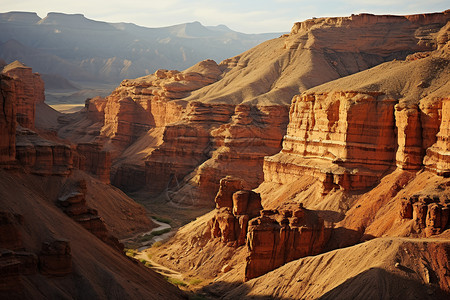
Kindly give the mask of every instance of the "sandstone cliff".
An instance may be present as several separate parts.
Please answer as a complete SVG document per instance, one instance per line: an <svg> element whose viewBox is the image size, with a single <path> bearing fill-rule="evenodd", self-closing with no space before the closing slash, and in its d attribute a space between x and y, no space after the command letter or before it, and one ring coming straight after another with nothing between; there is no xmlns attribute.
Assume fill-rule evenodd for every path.
<svg viewBox="0 0 450 300"><path fill-rule="evenodd" d="M159 262L188 274L194 272L210 279L217 276L209 290L215 294L221 286L225 292L238 280L246 277L243 270L247 264L249 278L263 274L284 263L292 254L283 247L292 235L302 246L292 252L314 249L316 240L323 242L314 254L383 236L410 236L424 238L448 233L448 173L447 104L450 93L449 72L448 12L436 14L401 17L361 15L344 18L311 20L280 39L286 42L285 51L309 51L311 64L318 62L317 54L324 46L323 37L334 38L330 33L349 33L361 42L354 47L362 51L357 54L340 39L328 43L337 50L324 51L327 58L340 56L340 60L332 60L323 69L310 67L309 80L290 70L299 91L293 98L289 112L289 123L278 154L264 158L263 167L264 181L253 192L262 195L263 215L248 222L246 238L248 249L241 247L246 218L234 212L233 193L248 189L237 182L225 203L216 203L216 210L196 220L181 230L154 258ZM254 54L249 52L220 64L227 66L218 82L195 92L189 97L185 121L171 125L160 151L167 150L157 170L168 170L162 164L169 167L168 179L173 180L179 166L190 164L186 158L196 153L206 160L191 173L178 191L190 196L193 186L199 191L210 183L210 194L213 186L206 178L216 177L212 167L207 174L207 166L216 164L217 171L225 155L213 147L229 143L228 150L240 149L236 135L225 135L225 139L216 138L209 145L203 127L196 132L191 125L196 121L200 124L211 119L211 105L220 108L216 116L230 116L230 102L239 106L267 103L274 99L258 93L258 84L250 85L254 69L248 67L259 59L253 57L244 63L239 59ZM326 294L299 283L298 293L289 288L295 275L280 279L276 283L286 284L286 294L274 290L273 295L285 297L316 297ZM312 211L317 227L305 225L305 233L317 232L316 238L299 237L295 224L290 218L296 213L306 216ZM360 71L355 74L307 89L305 83L318 79L318 70L332 70L319 79ZM231 74L250 84L232 92L224 84ZM361 39L362 30L371 32L375 38L386 37L377 48L375 40ZM326 230L321 230L329 220L337 224L327 244ZM243 295L245 289L253 290L254 280L229 296ZM169 137L182 130L186 128L188 139ZM448 286L435 282L436 291L443 289L446 296ZM437 263L425 273L433 270L445 277ZM294 205L286 215L281 212L286 204ZM193 134L201 135L200 143L193 142ZM395 59L364 71L368 67L393 58ZM171 200L179 199L177 193L169 194ZM298 270L302 270L304 259L298 261ZM269 274L261 287L274 278ZM229 133L223 130L211 131L211 135L218 133ZM408 56L409 51L423 51ZM263 46L270 50L270 41ZM422 278L413 278L415 285ZM150 156L147 165L153 167ZM243 180L249 175L243 170ZM175 152L177 159L168 157ZM446 255L441 262L448 264ZM282 76L277 83L288 79ZM319 262L324 256L313 258ZM235 70L240 62L241 71ZM232 165L230 159L224 166ZM291 62L297 57L292 53ZM366 65L358 62L365 59Z"/></svg>
<svg viewBox="0 0 450 300"><path fill-rule="evenodd" d="M154 74L133 80L125 80L105 101L97 98L90 101L87 108L88 121L76 120L78 134L67 128L75 123L69 121L59 135L77 142L92 141L99 129L97 140L113 151L112 182L121 188L135 190L145 186L155 196L161 193L169 200L180 203L212 206L211 199L217 190L220 178L226 175L240 176L249 184L248 188L255 188L264 180L263 167L264 156L273 155L281 150L281 144L289 119L288 106L293 96L314 86L367 69L383 62L395 59L404 59L406 55L418 51L432 51L445 44L445 35L441 29L448 20L448 12L410 16L375 16L365 14L343 18L320 18L295 24L290 34L264 43L238 56L225 60L218 65L212 61L204 61L182 72L159 70ZM325 114L333 114L341 107L327 97L341 98L340 103L349 109L348 116L330 115L329 126L339 126L331 145L315 151L316 135L305 147L311 157L330 152L320 175L329 190L345 180L348 189L360 189L374 184L379 177L391 164L393 154L402 165L405 160L405 168L418 168L417 160L423 150L408 148L405 158L402 150L396 152L393 133L386 128L396 121L391 116L399 97L378 89L363 90L361 94L352 93L358 89L349 88L319 94L319 103L333 103L334 108L326 109ZM357 110L377 109L377 115L370 115L372 124L382 117L385 123L379 128L373 128L366 138L380 137L378 141L357 141L358 130L351 133L355 140L347 142L358 147L341 157L346 162L333 171L325 171L329 161L347 151L341 140L347 133L343 119L354 118L354 124L360 124L364 116ZM139 148L148 155L131 155L125 150L157 128L163 128L159 144ZM378 159L376 170L355 167L374 150L383 155ZM302 118L314 101L298 100L292 108L299 114L297 118ZM299 147L300 142L285 138L286 147ZM128 180L127 174L140 173L139 180ZM359 102L358 106L346 104L344 98ZM413 112L401 112L397 112L408 118L414 118ZM289 132L310 129L295 128L290 124ZM414 137L407 133L408 139L404 144L409 144ZM432 107L424 109L434 114ZM355 46L349 47L349 38ZM339 164L331 164L334 169Z"/></svg>
<svg viewBox="0 0 450 300"><path fill-rule="evenodd" d="M15 114L16 107L14 104L15 90L14 85L14 81L10 78L1 74L0 75L0 92L1 103L0 107L1 111L0 116L0 164L5 165L10 163L15 160L15 143L16 121L16 112Z"/></svg>
<svg viewBox="0 0 450 300"><path fill-rule="evenodd" d="M36 104L43 103L45 99L44 92L44 83L39 74L33 73L31 68L24 65L20 61L16 61L3 68L2 73L15 79L15 89L14 93L16 98L15 101L17 122L22 126L30 129L34 129Z"/></svg>

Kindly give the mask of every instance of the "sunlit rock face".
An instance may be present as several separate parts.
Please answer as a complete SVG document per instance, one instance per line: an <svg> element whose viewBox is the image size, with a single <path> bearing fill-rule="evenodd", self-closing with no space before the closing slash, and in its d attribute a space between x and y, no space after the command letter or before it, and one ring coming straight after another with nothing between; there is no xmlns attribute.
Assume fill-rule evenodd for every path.
<svg viewBox="0 0 450 300"><path fill-rule="evenodd" d="M15 96L16 114L17 122L23 127L34 129L36 104L43 103L45 99L44 90L44 83L39 74L33 73L31 68L24 65L20 61L16 61L4 67L2 73L14 79L15 81L15 88L14 92Z"/></svg>

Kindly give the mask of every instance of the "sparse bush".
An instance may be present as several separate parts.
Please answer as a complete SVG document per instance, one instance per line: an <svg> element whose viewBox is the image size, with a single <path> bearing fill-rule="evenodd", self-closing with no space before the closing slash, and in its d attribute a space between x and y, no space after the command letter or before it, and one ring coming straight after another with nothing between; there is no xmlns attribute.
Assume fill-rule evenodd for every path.
<svg viewBox="0 0 450 300"><path fill-rule="evenodd" d="M151 268L153 265L150 263L152 262L146 261L145 264L146 267Z"/></svg>
<svg viewBox="0 0 450 300"><path fill-rule="evenodd" d="M188 286L187 285L184 281L174 278L168 277L167 280L170 283L174 285L186 287L184 286Z"/></svg>
<svg viewBox="0 0 450 300"><path fill-rule="evenodd" d="M155 216L150 216L154 219L160 222L168 224L171 224L172 221L169 219L162 217L154 215Z"/></svg>
<svg viewBox="0 0 450 300"><path fill-rule="evenodd" d="M153 236L157 236L167 233L171 231L171 228L167 228L165 229L154 231L152 233Z"/></svg>
<svg viewBox="0 0 450 300"><path fill-rule="evenodd" d="M130 257L133 257L137 254L137 250L135 249L124 249L126 255Z"/></svg>
<svg viewBox="0 0 450 300"><path fill-rule="evenodd" d="M158 241L154 243L153 242L152 247L158 248L156 247L160 247L163 243L160 241Z"/></svg>
<svg viewBox="0 0 450 300"><path fill-rule="evenodd" d="M194 286L199 284L203 282L201 279L197 279L195 278L189 281L189 285L193 285Z"/></svg>

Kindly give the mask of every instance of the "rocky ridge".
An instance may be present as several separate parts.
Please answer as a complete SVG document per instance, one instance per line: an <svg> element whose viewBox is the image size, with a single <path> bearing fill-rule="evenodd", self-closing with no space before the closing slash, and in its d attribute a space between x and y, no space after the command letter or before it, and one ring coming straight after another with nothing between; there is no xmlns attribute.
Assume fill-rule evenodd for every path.
<svg viewBox="0 0 450 300"><path fill-rule="evenodd" d="M356 45L368 53L368 57L389 60L393 59L381 49L388 49L397 58L364 71L314 87L294 96L289 113L289 121L279 154L264 157L264 180L254 192L260 193L264 215L249 222L246 238L248 246L252 225L257 237L259 226L263 227L261 259L254 269L249 271L250 279L274 268L258 271L258 267L265 264L270 265L278 256L269 255L282 244L270 243L286 224L291 224L288 215L284 216L288 221L280 222L283 218L282 207L292 203L291 217L301 205L309 211L314 211L322 220L335 222L336 226L329 240L324 238L325 247L317 252L348 246L382 236L408 236L425 238L448 233L447 207L449 194L447 172L447 106L449 91L449 67L448 12L437 14L400 17L361 15L344 18L313 20L311 26L300 27L284 38L293 41L293 35L302 33L306 35L294 49L301 49L319 44L305 42L307 36L320 36L323 30L332 28L352 32L357 36L357 26L378 28L379 32L400 24L398 33L408 31L414 39L401 39L398 44L369 50L374 43ZM217 209L189 225L163 247L163 252L156 256L158 262L189 272L193 270L207 278L214 278L213 287L205 288L217 296L217 288L229 289L233 282L246 277L242 272L245 247L237 247L232 256L227 252L230 246L242 245L244 218L234 213L233 193L247 188L238 183L228 197L226 206L216 205ZM223 98L204 98L203 105L219 103ZM217 250L217 257L209 259L205 256L212 246ZM206 270L214 267L211 260L228 269L221 272L219 266L214 270ZM325 294L310 287L304 293L314 292L317 297ZM241 285L235 296L257 281L250 281L249 285ZM205 88L211 93L223 80ZM405 56L408 47L412 51L426 51ZM187 265L185 254L197 263ZM297 272L302 272L303 260L296 260L299 264ZM346 70L338 67L343 60L333 65L336 71ZM201 89L187 99L200 97ZM438 266L434 265L426 272L437 272ZM289 285L293 277L279 280ZM430 30L426 36L424 24L428 22ZM313 247L314 243L307 239L306 246ZM448 292L448 287L440 286L444 294ZM202 247L206 253L198 253L198 247ZM423 281L415 278L411 284ZM337 42L336 47L342 51L341 45ZM184 252L177 248L182 244ZM273 295L281 296L274 290ZM278 266L284 262L272 264ZM287 292L282 296L289 297Z"/></svg>
<svg viewBox="0 0 450 300"><path fill-rule="evenodd" d="M408 16L377 16L364 14L343 18L319 18L295 24L290 34L264 43L251 50L217 64L212 61L204 61L182 72L159 70L154 74L133 80L126 80L106 99L95 98L87 104L87 114L90 121L77 129L77 134L67 125L60 130L60 136L74 141L95 140L115 152L112 157L112 182L123 189L136 190L144 187L156 196L162 193L168 200L178 203L212 206L211 200L219 187L219 180L226 175L242 177L249 184L248 188L255 188L264 181L263 169L264 157L278 153L289 119L288 105L293 96L314 86L361 71L393 59L405 59L407 55L419 51L431 51L445 44L442 28L448 20L448 11L443 13ZM348 189L360 189L374 184L382 173L389 168L394 149L380 149L392 147L392 132L386 132L390 134L375 151L385 151L385 157L380 159L376 170L351 167L350 159L354 165L365 159L364 154L354 151L345 156L346 166L331 165L337 170L320 175L330 190L339 181L345 181ZM367 108L371 105L379 107L379 115L373 117L374 122L378 116L389 118L398 98L377 90L356 94L352 88L318 96L340 98L351 98ZM164 127L159 145L146 156L125 157L123 153L151 130ZM299 112L298 118L303 118L300 105L315 102L298 95L297 105L290 108ZM136 172L146 177L131 185L124 175ZM405 168L418 168L413 153L407 155ZM328 160L332 160L333 151L346 151L336 134L335 150L331 150ZM370 153L370 143L361 143L360 150ZM299 143L285 138L283 142L287 148ZM382 134L383 128L373 128L371 135ZM351 48L345 42L351 37L357 45ZM339 116L331 116L339 124L344 126ZM385 119L386 127L395 119ZM309 142L308 152L315 146ZM318 152L309 156L319 156L323 154ZM399 151L399 165L403 160ZM291 123L289 133L295 129ZM340 107L333 104L335 112ZM346 130L340 127L343 136ZM266 169L271 161L266 160ZM306 165L303 161L296 165ZM351 111L348 118L354 117Z"/></svg>

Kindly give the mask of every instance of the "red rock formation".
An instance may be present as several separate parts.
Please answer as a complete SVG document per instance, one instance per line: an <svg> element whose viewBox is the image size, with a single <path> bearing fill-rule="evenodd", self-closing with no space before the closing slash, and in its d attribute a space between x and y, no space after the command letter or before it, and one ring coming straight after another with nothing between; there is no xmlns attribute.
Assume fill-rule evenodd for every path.
<svg viewBox="0 0 450 300"><path fill-rule="evenodd" d="M17 250L22 248L22 244L21 235L17 227L18 224L23 223L23 218L20 214L15 216L12 214L4 211L0 211L0 248L13 250Z"/></svg>
<svg viewBox="0 0 450 300"><path fill-rule="evenodd" d="M446 24L449 18L449 12L404 16L360 14L347 17L317 18L295 23L292 28L290 35L285 44L286 48L300 47L300 46L316 49L321 49L325 47L341 52L354 51L368 54L385 56L404 51L413 52L432 50L437 49L437 42L431 35L430 29L436 31ZM305 45L306 40L302 37L306 33L315 37ZM345 36L345 38L336 38L339 36Z"/></svg>
<svg viewBox="0 0 450 300"><path fill-rule="evenodd" d="M33 73L31 68L27 67L18 61L16 61L4 67L2 73L14 79L16 83L15 90L15 95L16 115L18 123L22 126L27 128L34 129L35 115L35 107L37 103L43 103L45 99L44 90L44 83L39 74Z"/></svg>
<svg viewBox="0 0 450 300"><path fill-rule="evenodd" d="M65 240L55 240L51 242L44 242L42 245L42 249L39 255L39 268L41 273L45 275L54 276L64 276L70 274L72 271L72 258L70 245L69 241Z"/></svg>
<svg viewBox="0 0 450 300"><path fill-rule="evenodd" d="M309 94L293 97L290 113L290 121L283 143L283 149L279 154L265 159L264 166L265 180L272 180L283 184L293 181L304 174L314 175L323 183L325 193L334 187L350 190L362 189L374 184L380 173L388 169L392 164L395 154L395 133L394 106L396 101L378 93L340 92L333 93Z"/></svg>
<svg viewBox="0 0 450 300"><path fill-rule="evenodd" d="M331 228L324 225L323 219L319 218L316 213L297 205L287 204L280 208L281 213L277 210L263 210L260 195L252 191L240 190L244 184L242 180L228 176L220 181L220 188L215 198L216 208L214 216L208 223L211 239L219 238L225 244L237 247L247 244L249 255L248 253L245 275L245 281L266 273L280 266L285 263L308 255L317 254L323 251L331 233Z"/></svg>
<svg viewBox="0 0 450 300"><path fill-rule="evenodd" d="M118 88L108 97L105 109L105 125L102 130L102 134L111 138L114 143L122 148L128 145L144 132L153 126L163 126L169 123L180 120L183 107L174 100L188 96L191 92L212 83L216 81L221 72L215 62L211 60L206 60L182 72L163 70L158 70L154 74L133 80L124 80Z"/></svg>
<svg viewBox="0 0 450 300"><path fill-rule="evenodd" d="M416 233L422 233L427 237L441 233L450 227L449 216L450 218L450 205L447 203L448 199L443 195L429 195L425 196L419 195L412 195L411 197L402 199L402 203L400 213L400 219L413 219L413 227Z"/></svg>
<svg viewBox="0 0 450 300"><path fill-rule="evenodd" d="M85 196L87 191L86 181L71 182L69 181L66 185L64 191L57 201L58 204L66 214L96 236L101 240L117 250L122 251L123 249L123 245L119 243L118 239L110 235L103 220L98 214L97 210L89 208L86 204Z"/></svg>
<svg viewBox="0 0 450 300"><path fill-rule="evenodd" d="M15 149L16 115L16 106L14 105L15 95L15 81L8 77L0 73L0 144L0 165L8 164L15 160L15 156L16 154Z"/></svg>
<svg viewBox="0 0 450 300"><path fill-rule="evenodd" d="M449 138L450 130L450 98L446 98L442 100L442 119L439 132L437 135L437 141L431 147L427 149L425 158L424 159L424 164L427 168L440 175L450 176L450 142Z"/></svg>
<svg viewBox="0 0 450 300"><path fill-rule="evenodd" d="M100 121L103 125L105 118L105 109L107 100L105 98L99 97L95 97L91 99L87 99L85 105L87 112L87 118L95 123Z"/></svg>
<svg viewBox="0 0 450 300"><path fill-rule="evenodd" d="M398 148L396 154L396 163L398 168L409 170L419 170L422 166L423 155L422 144L422 126L420 120L420 111L417 106L407 107L403 107L398 104L397 103L395 113L395 120L396 120Z"/></svg>
<svg viewBox="0 0 450 300"><path fill-rule="evenodd" d="M62 144L47 140L41 137L34 132L27 129L19 129L17 133L16 150L16 157L18 162L25 167L26 170L32 173L42 175L61 175L66 176L70 174L73 168L73 150L68 145Z"/></svg>
<svg viewBox="0 0 450 300"><path fill-rule="evenodd" d="M220 180L220 187L215 199L216 207L216 212L213 218L208 223L211 233L211 239L220 238L223 243L236 246L240 246L245 245L247 234L248 221L257 216L262 208L260 195L252 191L242 190L244 183L241 179L228 176Z"/></svg>
<svg viewBox="0 0 450 300"><path fill-rule="evenodd" d="M279 210L265 210L261 211L261 216L250 221L248 229L247 244L249 253L245 271L245 279L246 281L264 274L282 265L287 262L310 255L315 255L323 252L330 236L331 232L331 228L326 226L323 220L314 212L306 209L301 205L297 208L290 207Z"/></svg>
<svg viewBox="0 0 450 300"><path fill-rule="evenodd" d="M233 208L234 205L233 200L233 194L238 191L244 188L244 183L241 179L228 176L220 180L220 185L219 189L215 198L216 207L217 209L224 208Z"/></svg>
<svg viewBox="0 0 450 300"><path fill-rule="evenodd" d="M93 175L101 181L105 183L110 183L111 159L110 152L102 150L103 147L101 145L93 143L79 143L76 149L79 156L78 168L81 170L86 171Z"/></svg>

